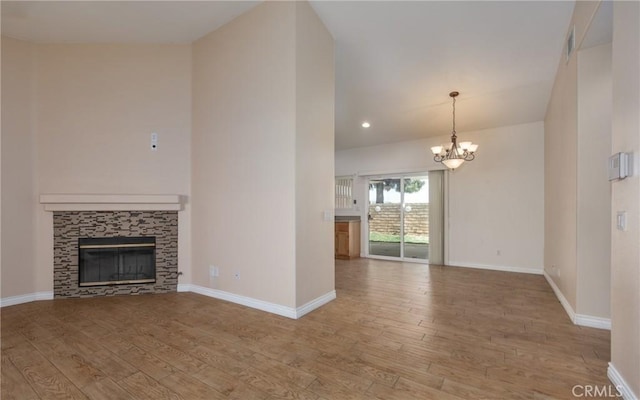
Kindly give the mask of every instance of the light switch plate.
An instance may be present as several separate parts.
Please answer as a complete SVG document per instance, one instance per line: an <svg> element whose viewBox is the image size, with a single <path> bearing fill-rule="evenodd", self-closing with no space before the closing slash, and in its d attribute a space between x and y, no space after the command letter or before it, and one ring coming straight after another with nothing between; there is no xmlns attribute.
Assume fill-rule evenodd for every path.
<svg viewBox="0 0 640 400"><path fill-rule="evenodd" d="M333 216L333 212L330 211L330 210L327 210L323 211L323 220L326 221L333 221L334 217Z"/></svg>
<svg viewBox="0 0 640 400"><path fill-rule="evenodd" d="M617 229L621 231L625 231L627 230L627 226L626 219L627 215L626 211L618 211L617 214L616 221L616 225Z"/></svg>

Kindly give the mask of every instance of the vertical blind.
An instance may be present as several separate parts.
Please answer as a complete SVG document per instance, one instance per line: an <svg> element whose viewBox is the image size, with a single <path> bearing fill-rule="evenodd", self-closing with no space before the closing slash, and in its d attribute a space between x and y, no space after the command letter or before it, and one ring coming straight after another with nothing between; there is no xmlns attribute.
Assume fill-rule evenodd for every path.
<svg viewBox="0 0 640 400"><path fill-rule="evenodd" d="M429 174L429 263L436 265L444 265L444 259L444 171L430 171Z"/></svg>

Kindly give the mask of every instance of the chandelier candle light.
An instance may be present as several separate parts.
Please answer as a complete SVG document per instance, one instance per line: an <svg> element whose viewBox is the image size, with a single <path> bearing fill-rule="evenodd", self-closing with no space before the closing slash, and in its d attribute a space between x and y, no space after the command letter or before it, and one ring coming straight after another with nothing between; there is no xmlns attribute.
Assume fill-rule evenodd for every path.
<svg viewBox="0 0 640 400"><path fill-rule="evenodd" d="M468 141L457 143L457 137L455 127L455 102L459 92L455 91L448 94L453 100L453 125L451 137L451 143L445 144L444 145L431 147L431 150L434 155L434 161L443 163L449 169L454 170L464 163L464 161L472 161L475 157L475 153L478 147L478 145Z"/></svg>

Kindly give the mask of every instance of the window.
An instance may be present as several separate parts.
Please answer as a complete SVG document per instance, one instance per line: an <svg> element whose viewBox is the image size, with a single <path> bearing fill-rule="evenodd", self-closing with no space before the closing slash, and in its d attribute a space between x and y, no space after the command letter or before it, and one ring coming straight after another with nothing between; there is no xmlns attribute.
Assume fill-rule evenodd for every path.
<svg viewBox="0 0 640 400"><path fill-rule="evenodd" d="M336 177L335 182L335 209L351 209L353 202L352 192L353 184L353 177Z"/></svg>

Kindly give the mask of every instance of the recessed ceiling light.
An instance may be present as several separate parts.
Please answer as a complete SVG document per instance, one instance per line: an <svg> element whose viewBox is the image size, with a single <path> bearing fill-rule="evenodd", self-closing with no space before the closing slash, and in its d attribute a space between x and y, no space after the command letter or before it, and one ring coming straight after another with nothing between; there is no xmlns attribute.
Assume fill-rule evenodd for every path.
<svg viewBox="0 0 640 400"><path fill-rule="evenodd" d="M370 123L366 121L364 122L360 125L364 128L368 128L370 127Z"/></svg>

